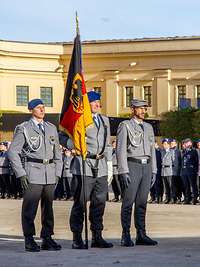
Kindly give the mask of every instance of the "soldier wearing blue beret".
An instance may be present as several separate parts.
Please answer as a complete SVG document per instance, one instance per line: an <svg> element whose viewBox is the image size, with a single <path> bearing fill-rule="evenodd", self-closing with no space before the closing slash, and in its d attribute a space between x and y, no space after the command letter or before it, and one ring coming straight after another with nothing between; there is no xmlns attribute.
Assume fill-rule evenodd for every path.
<svg viewBox="0 0 200 267"><path fill-rule="evenodd" d="M44 120L45 112L45 107L43 101L40 99L33 99L28 104L28 108L32 116L30 120L22 123L16 127L13 140L9 148L8 155L17 178L20 179L24 192L22 208L22 226L25 239L25 251L36 252L40 251L40 247L35 241L33 237L35 234L35 227L34 222L38 207L39 202L41 199L41 211L42 225L41 234L42 242L41 249L46 250L60 250L61 246L52 239L54 225L53 206L52 208L55 185L62 172L62 157L59 143L57 130L54 125Z"/></svg>
<svg viewBox="0 0 200 267"><path fill-rule="evenodd" d="M87 153L85 171L86 177L85 181L86 193L86 201L90 200L89 219L91 224L90 228L92 232L92 238L91 247L105 248L109 248L113 247L113 244L105 240L102 235L103 227L103 217L105 209L106 200L108 189L108 180L107 182L108 170L107 163L109 151L110 135L110 130L109 119L105 116L99 114L100 108L100 94L94 91L88 92L88 97L94 122L93 127L88 127L86 131L86 135ZM73 175L77 182L77 187L74 196L74 203L72 207L70 218L70 227L73 234L73 240L72 249L84 249L85 245L82 239L82 235L84 216L84 203L82 185L82 158L76 154L71 164L71 170ZM62 145L67 147L67 136L65 141L62 135L61 140Z"/></svg>

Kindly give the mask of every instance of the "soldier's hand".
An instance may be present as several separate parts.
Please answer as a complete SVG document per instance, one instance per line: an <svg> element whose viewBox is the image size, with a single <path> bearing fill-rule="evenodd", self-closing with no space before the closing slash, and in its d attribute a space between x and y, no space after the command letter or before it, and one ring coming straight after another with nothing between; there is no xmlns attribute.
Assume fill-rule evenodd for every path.
<svg viewBox="0 0 200 267"><path fill-rule="evenodd" d="M24 191L25 191L29 188L29 184L28 177L25 175L20 177L21 186L23 190Z"/></svg>
<svg viewBox="0 0 200 267"><path fill-rule="evenodd" d="M58 176L56 176L56 180L55 184L57 185L59 181L60 177Z"/></svg>
<svg viewBox="0 0 200 267"><path fill-rule="evenodd" d="M124 173L126 174L120 174L119 178L120 176L120 182L122 190L123 191L128 188L129 185L131 181L130 177L128 173Z"/></svg>
<svg viewBox="0 0 200 267"><path fill-rule="evenodd" d="M151 189L154 185L156 180L156 173L152 173L151 185Z"/></svg>

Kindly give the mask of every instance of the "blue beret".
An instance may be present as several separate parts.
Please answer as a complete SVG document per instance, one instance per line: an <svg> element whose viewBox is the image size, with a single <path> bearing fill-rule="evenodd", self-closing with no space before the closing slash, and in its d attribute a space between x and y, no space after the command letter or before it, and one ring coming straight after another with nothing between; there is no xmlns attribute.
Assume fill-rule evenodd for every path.
<svg viewBox="0 0 200 267"><path fill-rule="evenodd" d="M92 101L100 100L101 97L100 94L94 91L90 91L86 94L88 95L89 102L94 102Z"/></svg>
<svg viewBox="0 0 200 267"><path fill-rule="evenodd" d="M162 138L162 143L166 142L169 143L170 143L170 139L168 138L164 138L163 140Z"/></svg>
<svg viewBox="0 0 200 267"><path fill-rule="evenodd" d="M37 106L41 104L42 105L44 105L43 101L40 99L32 99L32 100L28 102L28 109L31 110L35 108Z"/></svg>
<svg viewBox="0 0 200 267"><path fill-rule="evenodd" d="M197 138L196 143L199 143L200 141L200 139L198 139Z"/></svg>

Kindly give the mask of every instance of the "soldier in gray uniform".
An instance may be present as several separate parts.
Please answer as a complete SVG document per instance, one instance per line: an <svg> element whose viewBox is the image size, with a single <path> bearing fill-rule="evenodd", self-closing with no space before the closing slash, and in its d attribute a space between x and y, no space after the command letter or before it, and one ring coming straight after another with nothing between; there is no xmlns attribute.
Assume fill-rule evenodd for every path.
<svg viewBox="0 0 200 267"><path fill-rule="evenodd" d="M40 248L34 240L35 230L34 220L36 215L39 202L41 199L41 215L42 225L41 234L42 242L41 249L46 250L60 250L61 246L52 239L54 225L53 206L52 208L55 185L62 172L62 159L56 127L52 124L43 120L45 113L44 103L39 99L33 99L28 104L28 109L32 114L32 118L16 127L13 140L8 151L8 155L13 169L16 175L16 177L20 179L22 187L24 191L24 195L22 207L22 223L23 233L25 237L25 251L38 252Z"/></svg>
<svg viewBox="0 0 200 267"><path fill-rule="evenodd" d="M72 196L72 174L70 170L71 160L72 162L73 156L71 151L67 149L63 149L63 175L62 173L63 178L64 196L66 199L70 199Z"/></svg>
<svg viewBox="0 0 200 267"><path fill-rule="evenodd" d="M173 154L171 149L170 148L170 140L167 138L166 138L162 140L162 143L163 147L161 151L161 157L162 163L161 176L163 180L165 193L165 198L164 203L167 204L172 200L175 204L175 199L176 195L174 190L173 179L172 181L173 169Z"/></svg>
<svg viewBox="0 0 200 267"><path fill-rule="evenodd" d="M107 148L109 144L110 134L110 127L108 118L98 113L100 109L100 95L94 91L90 91L88 94L90 105L93 116L94 124L92 127L88 127L86 131L87 156L86 161L86 177L85 181L86 193L86 201L90 200L89 219L91 224L90 228L92 232L92 240L91 247L105 248L109 248L113 246L112 244L103 239L102 235L103 225L103 217L108 189L107 174L108 176L107 163ZM79 156L75 156L71 163L71 170L77 181L77 185L74 197L74 203L71 211L70 220L70 227L73 234L73 240L72 249L84 249L85 247L82 237L84 214L83 187L82 189L82 158ZM63 137L61 137L60 141L62 145L67 144L67 140L64 141Z"/></svg>
<svg viewBox="0 0 200 267"><path fill-rule="evenodd" d="M117 163L116 152L116 140L117 139L113 140L112 145L113 149L112 150L112 158L113 174L113 178L111 183L113 192L114 194L114 199L111 200L111 202L118 202L120 199L121 194L121 190L119 178L118 171Z"/></svg>
<svg viewBox="0 0 200 267"><path fill-rule="evenodd" d="M156 245L158 241L155 241L146 235L145 218L146 212L147 200L150 189L152 177L155 177L157 171L156 164L155 150L154 143L155 141L153 129L151 125L143 121L146 112L147 102L143 100L133 99L131 103L132 119L123 121L119 126L117 133L117 151L118 173L119 171L122 190L122 203L121 214L122 234L121 245L128 247L135 246L130 235L131 219L133 203L135 203L134 217L137 234L136 239L136 245Z"/></svg>

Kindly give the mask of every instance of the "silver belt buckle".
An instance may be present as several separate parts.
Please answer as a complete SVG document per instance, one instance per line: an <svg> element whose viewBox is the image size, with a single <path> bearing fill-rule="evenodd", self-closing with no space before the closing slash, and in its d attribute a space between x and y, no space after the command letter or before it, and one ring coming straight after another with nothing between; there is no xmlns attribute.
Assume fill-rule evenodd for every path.
<svg viewBox="0 0 200 267"><path fill-rule="evenodd" d="M48 164L49 162L49 160L47 159L43 159L43 164Z"/></svg>
<svg viewBox="0 0 200 267"><path fill-rule="evenodd" d="M141 163L143 164L147 164L147 159L141 159Z"/></svg>

